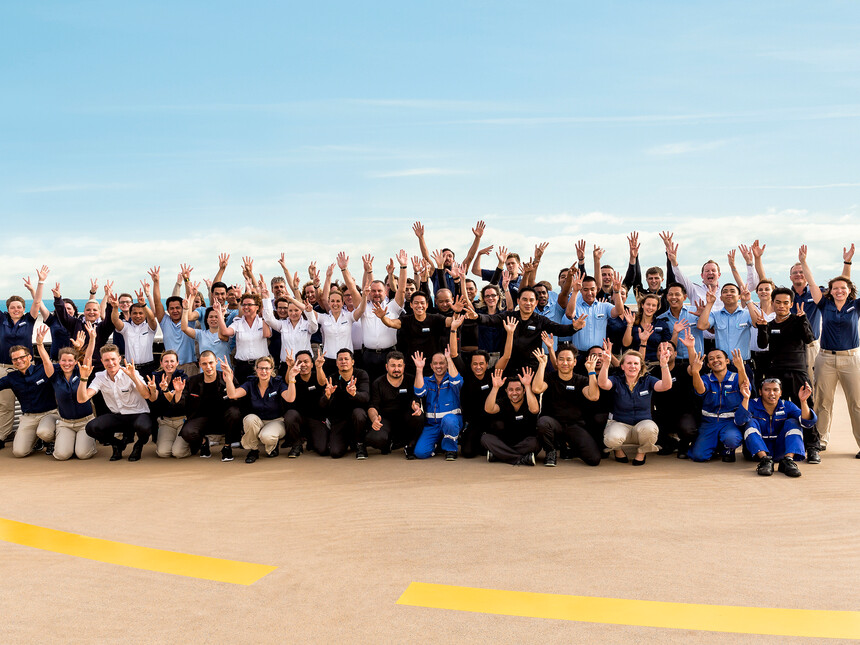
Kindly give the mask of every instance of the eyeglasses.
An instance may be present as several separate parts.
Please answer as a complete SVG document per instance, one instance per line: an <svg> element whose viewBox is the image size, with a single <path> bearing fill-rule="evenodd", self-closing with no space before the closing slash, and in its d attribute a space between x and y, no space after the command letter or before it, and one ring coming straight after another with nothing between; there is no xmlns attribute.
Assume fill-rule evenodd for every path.
<svg viewBox="0 0 860 645"><path fill-rule="evenodd" d="M30 357L26 354L21 356L16 357L12 357L11 359L14 364L14 362L23 361Z"/></svg>
<svg viewBox="0 0 860 645"><path fill-rule="evenodd" d="M258 371L270 371L274 368L267 366L257 366L256 369Z"/></svg>
<svg viewBox="0 0 860 645"><path fill-rule="evenodd" d="M242 303L241 305L243 308L248 307L248 308L257 306L256 303Z"/></svg>

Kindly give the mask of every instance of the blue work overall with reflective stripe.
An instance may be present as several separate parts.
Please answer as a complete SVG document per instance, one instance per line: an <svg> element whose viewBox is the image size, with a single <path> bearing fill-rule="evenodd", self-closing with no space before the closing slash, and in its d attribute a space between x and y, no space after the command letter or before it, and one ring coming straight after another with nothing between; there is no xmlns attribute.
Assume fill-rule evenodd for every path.
<svg viewBox="0 0 860 645"><path fill-rule="evenodd" d="M456 452L458 448L457 440L463 425L463 421L460 406L460 393L463 383L462 376L451 377L447 373L440 384L433 375L424 378L424 388L414 388L415 395L425 399L426 424L416 444L414 452L416 458L423 459L433 456L436 445L441 444L441 450L447 452Z"/></svg>
<svg viewBox="0 0 860 645"><path fill-rule="evenodd" d="M735 422L741 429L745 427L744 438L747 447L753 455L763 451L778 461L788 454L793 454L795 460L802 460L806 457L802 428L811 428L817 421L817 417L813 411L811 420L803 420L801 409L792 402L780 399L775 408L773 415L769 415L760 399L752 399L749 403L749 410L739 407L735 415Z"/></svg>
<svg viewBox="0 0 860 645"><path fill-rule="evenodd" d="M688 454L690 460L702 462L708 461L721 444L727 452L734 452L743 442L743 435L735 424L735 413L743 399L739 389L739 379L737 373L728 372L721 383L712 373L701 377L706 390L703 394L702 421L698 436Z"/></svg>

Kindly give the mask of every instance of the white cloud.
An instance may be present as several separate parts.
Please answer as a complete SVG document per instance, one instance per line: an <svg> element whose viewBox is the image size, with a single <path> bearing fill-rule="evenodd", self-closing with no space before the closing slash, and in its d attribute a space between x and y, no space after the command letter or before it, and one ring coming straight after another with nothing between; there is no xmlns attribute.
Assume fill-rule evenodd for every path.
<svg viewBox="0 0 860 645"><path fill-rule="evenodd" d="M700 142L690 141L670 143L659 145L646 150L648 154L656 156L674 156L717 149L725 145L726 140L710 141Z"/></svg>

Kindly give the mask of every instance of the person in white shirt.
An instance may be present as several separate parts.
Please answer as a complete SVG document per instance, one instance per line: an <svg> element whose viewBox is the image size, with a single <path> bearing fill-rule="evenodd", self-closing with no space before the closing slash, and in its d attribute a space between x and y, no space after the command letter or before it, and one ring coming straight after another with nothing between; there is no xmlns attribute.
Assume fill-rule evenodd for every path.
<svg viewBox="0 0 860 645"><path fill-rule="evenodd" d="M78 403L84 403L91 399L96 393L101 392L110 413L99 416L87 423L86 433L104 445L110 445L114 448L110 461L121 460L124 448L137 434L137 439L129 456L129 461L138 461L141 457L142 449L152 434L153 424L146 398L150 392L132 363L127 363L123 368L118 348L114 345L108 344L101 347L100 354L104 371L98 372L88 386L87 381L93 370L92 365L81 365L80 370L80 380L77 393ZM122 433L122 439L115 438L118 433Z"/></svg>
<svg viewBox="0 0 860 645"><path fill-rule="evenodd" d="M288 294L275 300L275 307L287 302L287 318L283 320L277 319L274 314L273 305L268 296L268 292L263 288L263 319L272 330L281 334L281 345L279 374L284 377L289 369L288 357L295 357L299 351L311 351L311 338L318 329L319 325L312 306L293 297Z"/></svg>
<svg viewBox="0 0 860 645"><path fill-rule="evenodd" d="M129 363L133 363L140 374L144 377L151 376L156 368L153 353L153 344L158 323L153 312L146 304L139 301L132 304L129 311L128 319L124 320L120 317L120 311L117 297L112 294L109 299L112 306L111 319L116 331L123 336L125 343L125 358Z"/></svg>
<svg viewBox="0 0 860 645"><path fill-rule="evenodd" d="M254 373L254 366L257 359L269 355L267 340L271 335L271 328L260 316L262 301L260 295L253 293L244 293L240 300L240 313L228 327L223 318L218 318L219 332L221 339L226 341L234 336L236 340L236 348L234 373L241 383Z"/></svg>

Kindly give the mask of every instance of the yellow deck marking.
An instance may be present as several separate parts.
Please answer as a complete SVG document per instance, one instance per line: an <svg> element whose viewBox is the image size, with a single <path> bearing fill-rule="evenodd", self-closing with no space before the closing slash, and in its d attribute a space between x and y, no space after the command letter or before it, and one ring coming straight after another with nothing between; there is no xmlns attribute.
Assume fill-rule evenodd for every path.
<svg viewBox="0 0 860 645"><path fill-rule="evenodd" d="M473 612L600 623L722 632L825 638L860 639L860 612L746 607L647 601L485 589L426 583L412 582L396 604Z"/></svg>
<svg viewBox="0 0 860 645"><path fill-rule="evenodd" d="M30 547L127 567L242 585L251 585L278 567L181 553L133 545L46 528L6 519L0 518L0 540Z"/></svg>

